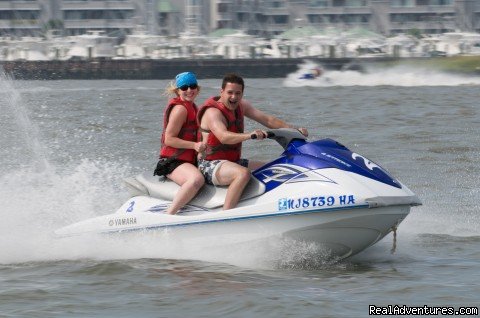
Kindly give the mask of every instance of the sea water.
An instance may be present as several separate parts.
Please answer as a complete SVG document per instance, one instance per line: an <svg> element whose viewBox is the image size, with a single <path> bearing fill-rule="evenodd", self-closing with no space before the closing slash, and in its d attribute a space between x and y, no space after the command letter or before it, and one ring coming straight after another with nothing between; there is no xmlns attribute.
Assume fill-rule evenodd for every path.
<svg viewBox="0 0 480 318"><path fill-rule="evenodd" d="M373 308L439 307L448 306L454 308L478 306L480 290L480 233L479 198L480 110L479 99L480 79L417 69L383 69L360 73L331 73L329 82L299 84L294 74L284 79L246 79L245 97L262 110L309 129L311 140L327 137L332 138L383 166L419 196L424 205L414 208L398 229L395 252L391 252L394 242L392 234L355 257L339 262L321 258L315 245L292 241L280 241L214 248L199 244L170 240L168 233L76 237L59 239L52 234L57 228L92 217L112 213L129 197L121 179L153 168L156 163L166 97L162 94L169 81L13 81L5 76L0 79L0 216L0 317L350 317L367 317ZM269 161L281 152L280 146L270 140L244 142L244 156ZM201 80L200 102L219 92L220 80ZM247 130L258 128L257 124L247 120Z"/></svg>

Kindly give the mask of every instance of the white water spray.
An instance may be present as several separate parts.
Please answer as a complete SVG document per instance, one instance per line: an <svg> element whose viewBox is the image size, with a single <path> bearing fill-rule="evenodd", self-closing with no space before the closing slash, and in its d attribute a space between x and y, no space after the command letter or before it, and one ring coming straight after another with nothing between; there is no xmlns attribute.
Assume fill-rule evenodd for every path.
<svg viewBox="0 0 480 318"><path fill-rule="evenodd" d="M349 86L400 86L404 87L423 86L449 86L472 85L480 85L480 78L462 75L451 74L435 70L424 68L416 68L408 66L396 66L388 68L368 68L363 72L349 70L341 71L325 71L322 76L315 79L299 79L302 75L309 72L314 68L320 66L313 62L307 61L299 67L297 71L288 75L283 82L284 87L305 87L303 86L316 87Z"/></svg>
<svg viewBox="0 0 480 318"><path fill-rule="evenodd" d="M30 120L28 109L22 100L21 96L18 91L14 86L14 82L3 72L0 72L0 85L1 97L0 102L3 113L12 115L17 125L19 138L18 142L25 145L26 150L31 154L33 164L36 171L43 171L51 169L45 149L40 140L40 135L38 127Z"/></svg>

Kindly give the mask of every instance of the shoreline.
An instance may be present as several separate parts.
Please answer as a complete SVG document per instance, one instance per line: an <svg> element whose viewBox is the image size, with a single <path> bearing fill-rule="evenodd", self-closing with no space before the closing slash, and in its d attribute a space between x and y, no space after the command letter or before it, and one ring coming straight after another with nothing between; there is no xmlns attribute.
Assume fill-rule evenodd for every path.
<svg viewBox="0 0 480 318"><path fill-rule="evenodd" d="M2 61L0 65L6 74L14 79L23 80L110 79L116 79L120 80L133 79L155 80L172 79L179 71L187 69L196 73L200 79L217 78L228 72L235 72L247 78L281 78L297 71L305 61L311 61L319 64L327 70L340 70L344 69L361 70L368 66L390 67L400 65L430 68L434 70L480 76L480 56L456 56L454 57L424 58L365 57L355 58L320 58L316 57L304 58L239 59L176 59L162 60L140 59L104 59L55 61Z"/></svg>

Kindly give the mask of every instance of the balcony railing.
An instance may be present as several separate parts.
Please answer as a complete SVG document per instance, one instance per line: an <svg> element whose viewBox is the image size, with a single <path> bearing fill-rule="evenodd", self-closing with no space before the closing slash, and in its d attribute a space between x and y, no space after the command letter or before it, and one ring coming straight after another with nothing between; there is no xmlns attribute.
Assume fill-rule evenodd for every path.
<svg viewBox="0 0 480 318"><path fill-rule="evenodd" d="M369 14L372 12L371 8L363 7L329 7L327 8L311 8L308 12L308 14L360 14Z"/></svg>
<svg viewBox="0 0 480 318"><path fill-rule="evenodd" d="M83 28L87 28L85 29L92 28L90 29L97 28L134 28L135 24L133 19L112 19L114 20L106 19L87 19L83 20L64 20L64 26L66 29Z"/></svg>
<svg viewBox="0 0 480 318"><path fill-rule="evenodd" d="M452 6L418 6L416 7L392 7L389 11L389 13L454 13L456 9Z"/></svg>
<svg viewBox="0 0 480 318"><path fill-rule="evenodd" d="M68 2L63 2L61 6L61 10L75 10L94 9L98 10L99 9L118 9L135 10L135 6L131 2L127 1L74 1Z"/></svg>
<svg viewBox="0 0 480 318"><path fill-rule="evenodd" d="M0 28L38 28L40 27L40 23L38 20L32 19L14 19L10 20L0 20Z"/></svg>
<svg viewBox="0 0 480 318"><path fill-rule="evenodd" d="M414 29L439 29L437 30L444 29L455 29L455 23L452 21L414 21L410 22L393 22L390 24L390 28L393 29L401 29L405 30Z"/></svg>
<svg viewBox="0 0 480 318"><path fill-rule="evenodd" d="M40 6L38 2L24 2L4 1L0 1L0 10L40 10Z"/></svg>
<svg viewBox="0 0 480 318"><path fill-rule="evenodd" d="M320 22L312 23L312 25L316 27L321 29L330 27L335 26L341 26L358 27L369 28L370 26L370 22L351 22L340 21L336 22Z"/></svg>

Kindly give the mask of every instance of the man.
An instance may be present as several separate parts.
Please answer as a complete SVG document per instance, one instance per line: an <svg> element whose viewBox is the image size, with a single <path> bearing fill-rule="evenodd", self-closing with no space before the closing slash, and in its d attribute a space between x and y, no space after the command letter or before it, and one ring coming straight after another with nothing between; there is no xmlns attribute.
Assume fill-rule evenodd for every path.
<svg viewBox="0 0 480 318"><path fill-rule="evenodd" d="M223 208L225 210L235 208L251 176L250 169L257 169L261 164L257 162L250 162L246 159L241 159L241 150L242 142L254 138L261 140L265 138L266 134L265 130L257 129L249 133L244 133L244 115L269 128L294 128L282 120L271 115L266 114L254 107L247 101L242 99L244 90L244 79L236 74L227 74L223 79L220 96L209 98L199 111L197 117L203 141L206 142L206 151L202 154L198 164L199 169L205 177L207 183L215 185L228 186L227 192ZM304 128L298 128L301 133L308 137L308 131Z"/></svg>

